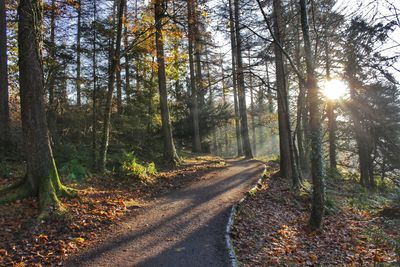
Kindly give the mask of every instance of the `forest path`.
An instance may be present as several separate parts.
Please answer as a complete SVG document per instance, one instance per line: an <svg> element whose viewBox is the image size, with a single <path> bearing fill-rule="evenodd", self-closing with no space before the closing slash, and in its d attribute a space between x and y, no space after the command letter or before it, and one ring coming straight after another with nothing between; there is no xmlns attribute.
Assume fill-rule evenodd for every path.
<svg viewBox="0 0 400 267"><path fill-rule="evenodd" d="M225 244L224 233L230 209L259 178L263 170L263 163L253 160L247 161L227 160L227 166L219 171L214 171L205 175L199 180L186 187L155 200L133 217L125 221L121 226L107 234L102 243L71 260L67 265L72 266L183 266L229 266L228 255Z"/></svg>

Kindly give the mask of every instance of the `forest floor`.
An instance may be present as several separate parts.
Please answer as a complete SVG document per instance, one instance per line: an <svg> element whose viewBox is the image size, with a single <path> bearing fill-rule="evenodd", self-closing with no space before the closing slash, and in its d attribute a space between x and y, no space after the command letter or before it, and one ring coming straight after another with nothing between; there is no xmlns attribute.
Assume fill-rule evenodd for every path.
<svg viewBox="0 0 400 267"><path fill-rule="evenodd" d="M237 216L232 234L236 251L242 266L261 266L282 265L287 266L310 265L339 265L362 266L397 265L400 261L399 255L400 249L400 207L393 208L390 199L393 195L387 192L369 192L361 188L355 181L338 179L327 181L327 212L322 229L318 231L310 231L308 224L310 209L310 194L305 192L296 194L290 189L290 185L286 180L282 179L276 171L278 166L269 164L270 178L266 180L259 191L245 200L241 205Z"/></svg>
<svg viewBox="0 0 400 267"><path fill-rule="evenodd" d="M195 260L201 263L221 260L218 265L222 266L226 265L227 254L223 245L223 233L230 206L241 198L242 194L260 177L262 163L255 161L225 161L216 157L205 156L188 159L176 169L160 171L154 179L146 183L135 179L128 179L115 176L99 177L92 177L78 184L68 184L80 190L79 198L62 200L69 211L65 217L43 222L36 221L38 213L38 202L34 199L28 199L0 206L0 266L28 266L59 265L82 266L83 261L85 266L97 266L100 261L102 266L151 265L163 264L169 261L174 262L174 267L181 260L182 266ZM20 174L17 168L11 178L0 178L0 187L14 182ZM188 258L181 256L189 254Z"/></svg>

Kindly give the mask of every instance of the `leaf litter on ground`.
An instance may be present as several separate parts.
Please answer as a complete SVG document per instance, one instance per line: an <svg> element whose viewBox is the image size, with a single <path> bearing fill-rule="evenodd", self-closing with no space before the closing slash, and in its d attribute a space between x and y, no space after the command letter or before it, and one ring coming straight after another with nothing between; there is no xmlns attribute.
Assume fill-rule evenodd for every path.
<svg viewBox="0 0 400 267"><path fill-rule="evenodd" d="M235 219L232 235L238 258L242 266L274 266L278 265L301 266L323 265L370 266L378 264L396 264L400 263L398 252L394 246L390 246L387 242L373 242L369 233L372 229L380 229L387 238L395 240L399 238L399 228L393 227L388 228L383 224L384 220L379 214L348 207L342 207L338 212L326 215L322 229L312 232L308 226L310 206L310 197L294 193L290 188L290 184L276 173L264 182L261 190L245 199L242 203ZM270 164L269 168L277 170L278 166Z"/></svg>
<svg viewBox="0 0 400 267"><path fill-rule="evenodd" d="M168 193L200 178L204 174L218 169L224 166L224 162L219 157L201 157L187 160L180 166L174 169L167 169L160 171L157 175L155 182L149 183L144 183L137 179L130 179L113 176L101 177L91 177L82 183L70 185L79 190L79 198L67 199L61 199L69 212L63 218L52 218L44 222L38 222L37 217L39 213L37 200L31 198L3 205L0 209L0 257L0 266L53 266L62 265L69 256L83 249L100 240L102 234L110 227L116 227L123 222L125 216L129 216L157 196ZM0 179L0 187L15 182L15 178Z"/></svg>

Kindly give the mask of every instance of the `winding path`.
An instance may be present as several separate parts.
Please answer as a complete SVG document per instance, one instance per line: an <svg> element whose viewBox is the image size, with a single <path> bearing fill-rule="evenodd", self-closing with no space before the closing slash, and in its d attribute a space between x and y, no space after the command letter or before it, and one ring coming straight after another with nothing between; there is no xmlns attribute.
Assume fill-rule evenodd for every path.
<svg viewBox="0 0 400 267"><path fill-rule="evenodd" d="M228 160L226 168L206 174L198 181L193 183L186 187L155 200L140 211L133 217L125 221L119 229L109 233L102 243L74 258L66 265L73 266L162 266L229 266L228 253L225 247L224 233L230 209L259 178L263 170L263 165L256 160L248 161Z"/></svg>

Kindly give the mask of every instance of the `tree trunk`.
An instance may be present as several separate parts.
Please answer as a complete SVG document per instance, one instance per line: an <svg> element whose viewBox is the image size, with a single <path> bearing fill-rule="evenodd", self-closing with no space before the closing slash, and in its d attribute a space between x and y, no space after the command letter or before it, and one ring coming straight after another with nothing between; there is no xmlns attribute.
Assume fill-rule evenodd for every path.
<svg viewBox="0 0 400 267"><path fill-rule="evenodd" d="M274 45L275 56L276 74L278 113L279 134L280 150L280 170L282 177L290 178L295 188L299 187L299 181L297 169L294 156L294 145L291 136L290 118L287 89L285 71L284 60L282 51L276 42ZM281 0L274 0L274 32L276 40L281 44L283 43L283 35L284 23L282 15Z"/></svg>
<svg viewBox="0 0 400 267"><path fill-rule="evenodd" d="M120 59L121 58L117 59L116 74L115 72L116 77L117 97L117 110L118 114L122 114L122 85L121 72L121 68Z"/></svg>
<svg viewBox="0 0 400 267"><path fill-rule="evenodd" d="M43 5L42 1L32 0L21 0L18 9L18 40L19 62L19 73L22 128L25 152L24 154L27 162L26 175L21 184L0 197L0 203L19 199L30 196L38 196L40 207L42 212L40 216L46 216L54 212L60 212L64 210L58 196L63 195L69 195L73 192L61 184L58 174L50 143L46 118L44 91L43 69L41 57L42 38Z"/></svg>
<svg viewBox="0 0 400 267"><path fill-rule="evenodd" d="M198 94L195 73L193 49L193 41L195 40L194 31L194 21L195 23L194 14L194 0L188 0L187 6L188 8L188 39L189 61L190 78L191 94L191 110L192 114L191 114L193 122L193 138L192 151L196 153L201 151L201 143L199 125L199 115L198 98Z"/></svg>
<svg viewBox="0 0 400 267"><path fill-rule="evenodd" d="M125 53L125 86L126 102L129 103L130 103L131 92L130 77L130 58L128 53ZM127 25L129 25L125 22L128 20L128 9L127 2L125 2L124 13L124 22L125 20L124 27L124 44L125 50L128 46L128 32Z"/></svg>
<svg viewBox="0 0 400 267"><path fill-rule="evenodd" d="M76 80L76 86L77 102L77 106L81 106L81 0L78 0L78 4L77 13L78 11L77 18L77 58L76 75L77 73Z"/></svg>
<svg viewBox="0 0 400 267"><path fill-rule="evenodd" d="M253 80L251 68L251 52L249 48L248 53L248 57L249 63L248 69L249 73L249 77L250 97L250 103L251 117L252 137L252 146L253 154L255 155L257 154L256 149L256 134L255 115L254 97L253 90Z"/></svg>
<svg viewBox="0 0 400 267"><path fill-rule="evenodd" d="M93 164L94 169L97 165L97 42L97 5L97 1L95 0L93 2L93 19L94 23L92 26L93 31L92 54L92 66L93 86L92 99L93 103L92 104L92 148L93 152L92 156Z"/></svg>
<svg viewBox="0 0 400 267"><path fill-rule="evenodd" d="M297 76L298 80L299 92L297 100L297 110L296 127L297 145L298 147L299 165L302 177L309 175L309 160L306 155L307 146L305 141L306 137L306 130L308 123L307 119L306 106L306 91L304 87L304 83L301 76ZM303 73L301 66L302 66L300 51L300 32L299 27L296 27L296 36L295 55L296 65L298 66L299 72Z"/></svg>
<svg viewBox="0 0 400 267"><path fill-rule="evenodd" d="M56 57L55 31L56 29L56 9L55 0L51 0L50 24L50 37L49 54L50 62L48 66L49 70L48 71L48 97L49 95L48 102L48 126L51 134L52 142L58 143L57 127L56 123L57 117L57 105L55 101L56 98L55 93L55 77L58 70L58 63Z"/></svg>
<svg viewBox="0 0 400 267"><path fill-rule="evenodd" d="M300 0L300 4L301 22L304 42L306 66L307 66L307 87L309 98L311 143L311 172L313 185L312 208L310 219L310 225L312 229L317 229L321 227L324 212L325 200L325 190L323 170L322 141L321 143L321 125L320 104L317 80L316 78L314 62L312 54L308 20L306 0Z"/></svg>
<svg viewBox="0 0 400 267"><path fill-rule="evenodd" d="M232 64L232 70L233 92L234 102L235 124L236 135L237 151L237 155L242 157L243 153L243 149L241 137L240 120L237 91L237 84L236 61L236 53L237 55L236 49L237 51L235 32L235 23L233 13L232 0L229 0L229 18L230 36L231 42Z"/></svg>
<svg viewBox="0 0 400 267"><path fill-rule="evenodd" d="M104 118L103 132L102 141L100 152L99 167L99 172L105 172L106 168L107 153L109 141L110 126L111 118L112 106L112 102L114 87L116 69L118 64L118 60L120 57L120 52L122 29L122 25L123 9L125 5L125 0L119 0L118 12L118 16L117 31L115 49L112 49L113 51L111 59L110 67L108 75L108 89L105 109Z"/></svg>
<svg viewBox="0 0 400 267"><path fill-rule="evenodd" d="M332 100L328 100L327 105L328 128L329 137L329 158L330 166L331 170L336 170L337 168L336 153L336 122L335 109L336 103ZM330 81L330 67L331 69L328 41L327 31L325 28L325 58L326 80Z"/></svg>
<svg viewBox="0 0 400 267"><path fill-rule="evenodd" d="M227 92L226 91L225 79L224 75L225 75L223 63L223 57L221 56L220 64L221 68L222 82L222 97L223 103L225 106L227 102L226 99ZM223 128L224 130L225 151L226 155L230 154L229 153L229 146L228 131L227 126L225 123ZM212 92L211 85L210 70L208 58L208 56L207 55L207 60L208 68L207 66L209 81L210 98L211 100ZM215 144L217 143L216 138L216 134L214 130L213 139Z"/></svg>
<svg viewBox="0 0 400 267"><path fill-rule="evenodd" d="M4 149L9 146L10 127L9 108L9 100L8 83L7 60L7 33L6 12L5 1L1 1L0 6L0 148Z"/></svg>
<svg viewBox="0 0 400 267"><path fill-rule="evenodd" d="M175 146L173 140L171 125L168 106L168 98L166 84L165 60L164 57L164 42L162 30L162 20L164 16L164 0L156 0L154 7L155 17L156 39L157 62L158 68L158 80L160 99L160 104L162 125L162 129L164 144L164 158L167 164L175 165L179 162L179 158L176 152Z"/></svg>
<svg viewBox="0 0 400 267"><path fill-rule="evenodd" d="M362 116L361 111L359 107L359 103L363 100L358 96L357 89L362 87L362 83L358 79L356 75L357 69L358 68L356 59L356 55L355 47L351 45L347 55L346 70L345 70L347 78L349 81L349 87L351 102L350 108L351 114L357 146L357 150L359 159L360 179L360 184L365 187L369 187L373 185L370 184L370 170L369 165L371 162L371 158L372 148L369 135L362 123Z"/></svg>
<svg viewBox="0 0 400 267"><path fill-rule="evenodd" d="M190 0L193 2L192 9L192 13L191 15L193 19L194 47L194 55L195 65L196 79L197 99L199 107L199 111L201 115L201 113L205 107L205 96L206 92L203 85L203 79L201 59L202 48L202 44L200 28L199 22L200 18L199 17L199 13L197 5L198 5L198 0ZM202 133L200 130L200 138L202 141Z"/></svg>
<svg viewBox="0 0 400 267"><path fill-rule="evenodd" d="M241 124L241 134L243 145L244 152L246 159L253 158L253 156L250 141L248 128L247 113L244 78L243 67L241 46L240 23L239 0L234 0L235 29L236 43L236 49L237 71L237 79L239 106L239 110L241 121L240 126Z"/></svg>

